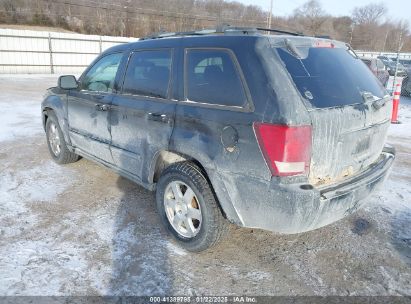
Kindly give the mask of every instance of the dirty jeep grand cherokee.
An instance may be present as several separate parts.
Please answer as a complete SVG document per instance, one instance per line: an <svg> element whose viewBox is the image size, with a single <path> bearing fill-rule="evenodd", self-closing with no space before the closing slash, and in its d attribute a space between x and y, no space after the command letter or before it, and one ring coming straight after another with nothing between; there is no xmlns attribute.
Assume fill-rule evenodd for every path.
<svg viewBox="0 0 411 304"><path fill-rule="evenodd" d="M77 81L74 76L61 76L57 87L50 89L42 105L43 121L52 158L60 164L74 162L81 156L102 164L148 189L155 190L159 214L166 227L181 245L190 251L201 251L215 244L225 233L229 222L245 227L259 228L289 234L312 230L332 223L355 211L386 177L394 159L394 150L384 145L389 124L391 101L385 90L367 67L344 42L296 35L261 35L258 30L229 28L218 31L205 31L148 37L137 42L113 47L99 56Z"/></svg>

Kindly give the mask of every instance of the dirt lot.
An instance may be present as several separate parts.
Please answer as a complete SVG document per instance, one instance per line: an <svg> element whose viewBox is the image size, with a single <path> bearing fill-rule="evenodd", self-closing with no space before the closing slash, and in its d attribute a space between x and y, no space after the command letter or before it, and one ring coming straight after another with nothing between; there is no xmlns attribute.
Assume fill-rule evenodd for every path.
<svg viewBox="0 0 411 304"><path fill-rule="evenodd" d="M0 295L200 295L232 295L411 295L411 100L401 99L400 119L404 124L391 126L389 141L397 147L398 155L393 172L382 190L371 198L367 207L348 218L332 225L315 231L298 235L284 236L262 231L233 227L230 236L221 246L203 254L192 254L180 249L172 243L161 226L156 213L153 194L102 167L84 159L74 164L62 167L55 164L50 159L41 125L40 104L45 88L56 83L56 76L0 76Z"/></svg>

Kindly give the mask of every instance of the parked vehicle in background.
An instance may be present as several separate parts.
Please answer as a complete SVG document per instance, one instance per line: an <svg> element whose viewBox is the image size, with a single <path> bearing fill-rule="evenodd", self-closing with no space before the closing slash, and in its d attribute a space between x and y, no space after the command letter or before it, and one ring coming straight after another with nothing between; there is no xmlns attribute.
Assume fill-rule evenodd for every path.
<svg viewBox="0 0 411 304"><path fill-rule="evenodd" d="M377 58L381 60L385 65L390 76L394 76L397 68L397 62L386 56L378 56ZM398 67L397 74L398 77L407 77L407 71L405 67L400 63L398 63Z"/></svg>
<svg viewBox="0 0 411 304"><path fill-rule="evenodd" d="M411 68L411 59L400 59L399 62L404 66L407 68Z"/></svg>
<svg viewBox="0 0 411 304"><path fill-rule="evenodd" d="M401 95L404 96L410 97L411 95L411 82L409 76L408 76L403 79L401 90Z"/></svg>
<svg viewBox="0 0 411 304"><path fill-rule="evenodd" d="M387 83L389 78L389 74L386 67L382 61L380 59L376 58L366 57L362 57L361 59L368 67L373 73L380 81L383 85L385 87Z"/></svg>
<svg viewBox="0 0 411 304"><path fill-rule="evenodd" d="M264 35L257 29L226 27L220 30L162 34L114 47L101 54L77 81L74 76L61 76L57 87L49 89L42 104L43 123L51 156L57 163L64 164L76 161L82 156L104 165L146 188L155 191L159 215L165 227L182 246L191 251L201 251L217 243L227 230L228 221L240 226L290 234L312 230L332 223L352 213L363 205L368 197L386 179L395 157L395 150L384 143L390 123L391 97L346 42L303 36L296 33L285 35Z"/></svg>
<svg viewBox="0 0 411 304"><path fill-rule="evenodd" d="M411 96L411 83L410 79L411 73L411 59L400 59L400 63L406 68L407 72L407 77L404 78L402 84L402 86L401 95L406 96Z"/></svg>

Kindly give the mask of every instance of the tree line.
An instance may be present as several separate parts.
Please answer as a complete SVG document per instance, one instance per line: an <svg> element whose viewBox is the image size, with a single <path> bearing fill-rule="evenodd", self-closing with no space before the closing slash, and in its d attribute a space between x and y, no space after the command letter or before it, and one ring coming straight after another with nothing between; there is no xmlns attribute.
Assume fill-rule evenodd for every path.
<svg viewBox="0 0 411 304"><path fill-rule="evenodd" d="M59 27L80 33L118 36L141 37L157 32L166 31L172 32L185 31L215 27L221 24L228 24L236 26L267 27L269 13L257 5L245 5L236 1L215 0L75 0L0 0L0 23L15 24L26 24ZM372 51L397 51L400 46L402 52L411 52L411 35L407 21L395 21L387 18L388 7L381 3L373 3L359 7L355 7L350 15L336 17L325 12L318 0L310 0L301 6L296 8L290 16L285 17L277 15L274 9L271 27L286 30L298 31L308 35L321 36L326 36L349 43L356 49Z"/></svg>

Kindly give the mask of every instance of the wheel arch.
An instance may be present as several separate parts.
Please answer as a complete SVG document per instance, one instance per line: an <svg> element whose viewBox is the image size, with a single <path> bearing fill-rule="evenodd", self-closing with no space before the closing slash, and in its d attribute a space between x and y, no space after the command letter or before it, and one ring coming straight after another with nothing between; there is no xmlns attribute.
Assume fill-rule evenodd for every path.
<svg viewBox="0 0 411 304"><path fill-rule="evenodd" d="M162 173L168 167L173 164L186 161L195 164L196 166L204 176L210 185L211 189L215 196L218 204L225 218L229 220L229 221L238 225L242 225L242 222L232 203L224 184L219 177L215 174L216 170L210 169L205 166L195 157L175 151L163 150L156 153L151 164L148 178L148 182L156 184Z"/></svg>
<svg viewBox="0 0 411 304"><path fill-rule="evenodd" d="M63 106L56 106L50 103L43 103L42 110L42 118L43 128L45 132L46 130L46 125L50 115L54 114L57 119L57 123L58 122L63 133L64 137L65 140L68 145L69 150L71 150L71 141L68 132L68 123L66 119L65 119Z"/></svg>
<svg viewBox="0 0 411 304"><path fill-rule="evenodd" d="M43 128L46 132L46 126L48 118L50 114L50 112L54 112L54 110L50 107L45 107L44 109L43 107L42 114L42 118Z"/></svg>

